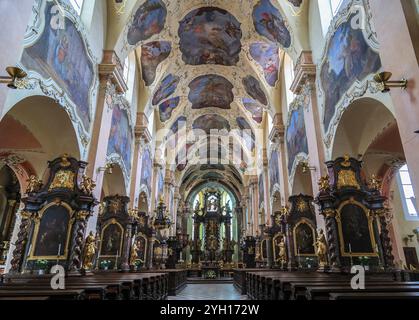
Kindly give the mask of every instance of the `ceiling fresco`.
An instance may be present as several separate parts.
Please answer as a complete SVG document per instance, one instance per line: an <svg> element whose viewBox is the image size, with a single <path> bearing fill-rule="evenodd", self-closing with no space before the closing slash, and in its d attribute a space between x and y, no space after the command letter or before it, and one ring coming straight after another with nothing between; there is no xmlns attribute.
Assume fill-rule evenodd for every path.
<svg viewBox="0 0 419 320"><path fill-rule="evenodd" d="M217 130L221 130L225 129L230 132L230 122L221 116L216 114L206 114L202 116L201 116L194 121L193 124L193 129L200 129L204 131L208 134L210 134L211 129Z"/></svg>
<svg viewBox="0 0 419 320"><path fill-rule="evenodd" d="M154 41L148 43L141 46L141 64L142 76L146 86L150 86L154 81L156 77L156 71L159 64L166 59L170 55L171 49L171 43L167 41Z"/></svg>
<svg viewBox="0 0 419 320"><path fill-rule="evenodd" d="M284 18L290 8L298 7L301 1L276 1L270 0L228 1L214 0L210 2L199 0L141 0L140 8L135 7L125 30L124 48L137 47L137 56L141 65L142 78L151 98L152 105L146 104L147 112L157 110L157 127L174 131L166 136L166 148L174 147L176 141L181 143L180 149L187 148L191 153L196 149L194 144L176 134L182 128L204 130L208 135L211 129L225 129L229 131L236 128L251 128L254 133L262 124L265 112L277 112L270 101L278 88L281 61L284 48L291 55L297 42L292 40L290 29L294 27L294 23L289 24ZM243 143L241 152L249 156L256 143L254 134L246 140L253 141L249 151L247 143ZM184 170L187 166L182 163L176 163L178 170Z"/></svg>
<svg viewBox="0 0 419 320"><path fill-rule="evenodd" d="M268 103L267 98L264 92L261 87L260 82L254 77L250 75L249 75L245 77L244 77L242 81L244 87L247 94L251 96L254 99L258 101L262 104L266 106Z"/></svg>
<svg viewBox="0 0 419 320"><path fill-rule="evenodd" d="M161 122L165 122L169 120L171 117L172 113L177 106L178 106L180 101L180 97L173 97L175 98L171 98L163 102L159 105L159 112L160 120Z"/></svg>
<svg viewBox="0 0 419 320"><path fill-rule="evenodd" d="M280 44L285 48L289 48L291 44L291 36L284 19L277 8L268 0L260 0L255 6L252 14L254 26L257 32L271 41L276 42Z"/></svg>
<svg viewBox="0 0 419 320"><path fill-rule="evenodd" d="M257 101L251 98L250 98L244 97L246 98L242 98L242 101L244 108L252 114L252 118L256 123L261 124L263 119L263 106Z"/></svg>
<svg viewBox="0 0 419 320"><path fill-rule="evenodd" d="M152 37L153 35L158 34L163 30L166 21L167 11L165 4L160 0L148 0L142 5L141 5L134 15L133 22L128 31L127 40L130 45L136 45L138 42L146 40Z"/></svg>
<svg viewBox="0 0 419 320"><path fill-rule="evenodd" d="M280 61L279 56L279 48L276 44L264 42L258 42L250 44L249 52L253 59L262 67L264 75L265 80L270 86L274 87L278 79L279 73L279 65Z"/></svg>
<svg viewBox="0 0 419 320"><path fill-rule="evenodd" d="M211 74L209 75L205 75L195 78L189 85L190 90L189 95L189 100L192 104L192 109L199 109L211 107L215 107L223 109L231 109L230 105L234 99L233 91L232 93L233 86L228 80L221 76Z"/></svg>
<svg viewBox="0 0 419 320"><path fill-rule="evenodd" d="M153 97L152 104L156 105L169 96L174 93L180 80L180 78L179 77L172 74L168 74L162 81L159 87Z"/></svg>
<svg viewBox="0 0 419 320"><path fill-rule="evenodd" d="M241 42L242 32L240 28L240 24L235 17L228 12L222 9L214 7L202 7L191 12L181 21L178 33L180 40L180 48L184 62L191 65L214 64L229 66L235 65L239 60L239 54L241 50Z"/></svg>
<svg viewBox="0 0 419 320"><path fill-rule="evenodd" d="M303 1L304 0L288 0L288 2L290 2L293 6L298 7L300 7Z"/></svg>

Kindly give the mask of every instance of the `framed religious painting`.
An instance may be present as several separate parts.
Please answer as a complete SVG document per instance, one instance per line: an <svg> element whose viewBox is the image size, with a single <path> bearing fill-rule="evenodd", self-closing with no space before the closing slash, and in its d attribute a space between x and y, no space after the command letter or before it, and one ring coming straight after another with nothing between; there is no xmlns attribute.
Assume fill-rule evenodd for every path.
<svg viewBox="0 0 419 320"><path fill-rule="evenodd" d="M338 209L336 219L337 217L338 226L340 247L342 256L377 256L376 244L373 229L373 217L370 212L362 203L358 202L353 199L349 199L349 200L342 202Z"/></svg>
<svg viewBox="0 0 419 320"><path fill-rule="evenodd" d="M114 258L120 256L122 252L123 241L124 229L121 224L114 219L110 219L112 220L106 224L102 230L101 237L100 253L100 258Z"/></svg>
<svg viewBox="0 0 419 320"><path fill-rule="evenodd" d="M69 205L63 202L59 203L53 202L45 206L39 213L39 217L36 221L29 254L29 260L36 260L40 259L49 260L62 260L67 259L68 253L68 248L70 239L71 227L73 221L72 217L73 211Z"/></svg>
<svg viewBox="0 0 419 320"><path fill-rule="evenodd" d="M314 245L316 237L315 236L315 229L313 225L306 219L302 219L302 220L298 222L295 226L293 230L294 244L294 252L295 256L315 256L315 245Z"/></svg>

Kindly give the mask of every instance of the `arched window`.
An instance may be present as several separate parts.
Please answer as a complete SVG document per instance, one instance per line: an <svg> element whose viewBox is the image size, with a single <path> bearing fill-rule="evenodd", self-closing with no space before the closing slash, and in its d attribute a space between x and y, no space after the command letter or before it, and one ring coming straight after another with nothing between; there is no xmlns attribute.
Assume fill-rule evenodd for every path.
<svg viewBox="0 0 419 320"><path fill-rule="evenodd" d="M323 34L325 35L327 33L330 23L333 18L338 12L341 7L345 1L346 0L318 0L318 4L321 22Z"/></svg>
<svg viewBox="0 0 419 320"><path fill-rule="evenodd" d="M286 54L284 56L284 74L286 90L286 99L287 111L289 105L294 99L294 94L291 90L290 88L294 79L294 67L292 59Z"/></svg>
<svg viewBox="0 0 419 320"><path fill-rule="evenodd" d="M418 211L416 205L416 199L413 188L407 164L399 168L398 179L399 187L406 219L409 220L414 220L418 219Z"/></svg>
<svg viewBox="0 0 419 320"><path fill-rule="evenodd" d="M80 15L81 15L82 8L83 6L84 0L70 0L70 2L73 7L79 16Z"/></svg>
<svg viewBox="0 0 419 320"><path fill-rule="evenodd" d="M129 55L128 55L124 61L123 70L123 74L124 80L127 85L128 88L125 95L126 99L131 103L132 102L135 80L135 53L133 52Z"/></svg>

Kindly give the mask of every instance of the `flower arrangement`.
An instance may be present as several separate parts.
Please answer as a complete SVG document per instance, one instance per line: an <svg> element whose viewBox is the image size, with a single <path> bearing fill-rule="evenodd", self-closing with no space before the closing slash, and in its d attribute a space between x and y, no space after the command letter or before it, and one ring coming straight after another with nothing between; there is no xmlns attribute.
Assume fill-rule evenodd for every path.
<svg viewBox="0 0 419 320"><path fill-rule="evenodd" d="M209 270L206 274L206 278L209 279L215 279L217 276L216 272L213 270Z"/></svg>
<svg viewBox="0 0 419 320"><path fill-rule="evenodd" d="M102 260L100 263L100 265L101 269L106 270L108 269L111 264L111 261L109 260Z"/></svg>
<svg viewBox="0 0 419 320"><path fill-rule="evenodd" d="M46 260L36 260L35 264L35 268L39 270L44 270L46 269L48 265L48 261Z"/></svg>

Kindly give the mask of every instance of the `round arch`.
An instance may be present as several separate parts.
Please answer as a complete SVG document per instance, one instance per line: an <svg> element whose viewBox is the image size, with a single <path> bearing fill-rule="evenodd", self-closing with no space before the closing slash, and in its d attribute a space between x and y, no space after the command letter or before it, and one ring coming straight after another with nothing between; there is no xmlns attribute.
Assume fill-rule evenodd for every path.
<svg viewBox="0 0 419 320"><path fill-rule="evenodd" d="M102 192L102 197L104 197L114 195L120 195L125 196L127 195L127 191L125 185L125 181L123 172L121 168L118 164L114 164L112 171L112 173L105 173L103 181Z"/></svg>
<svg viewBox="0 0 419 320"><path fill-rule="evenodd" d="M65 153L70 155L78 159L81 157L78 138L72 123L67 113L59 104L49 97L41 96L29 96L16 103L4 116L0 122L0 135L2 138L0 142L0 153L6 153L13 154L21 158L20 164L29 163L25 167L33 168L33 173L39 175L43 174L47 165L47 161L51 160Z"/></svg>
<svg viewBox="0 0 419 320"><path fill-rule="evenodd" d="M345 110L339 122L335 132L333 143L331 150L331 159L334 159L345 154L355 157L362 156L367 150L369 145L380 133L387 126L395 121L394 115L387 106L380 101L370 97L366 97L353 101Z"/></svg>

